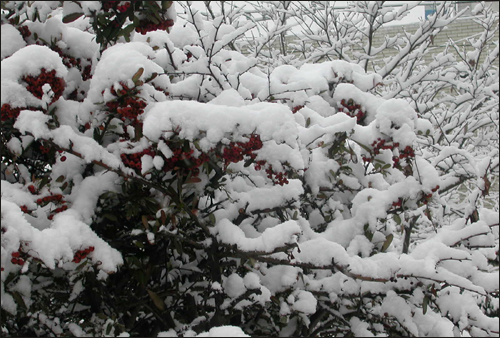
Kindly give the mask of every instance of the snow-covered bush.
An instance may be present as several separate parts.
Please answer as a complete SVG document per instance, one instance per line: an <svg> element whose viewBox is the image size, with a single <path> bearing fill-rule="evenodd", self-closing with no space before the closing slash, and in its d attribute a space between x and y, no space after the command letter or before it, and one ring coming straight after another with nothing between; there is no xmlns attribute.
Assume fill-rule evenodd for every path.
<svg viewBox="0 0 500 338"><path fill-rule="evenodd" d="M264 72L257 58L239 53L236 42L256 25L252 21L239 25L233 16L216 14L208 21L189 3L181 7L171 2L63 2L15 2L2 2L2 45L1 102L2 135L1 286L3 335L145 336L358 335L448 336L464 334L486 336L498 334L498 210L481 207L480 201L488 192L488 175L499 159L485 153L482 161L460 149L462 169L480 184L466 206L476 208L458 215L441 195L454 183L455 166L442 167L454 150L424 142L437 132L435 123L402 98L374 94L385 77L343 60L276 66ZM186 12L173 26L176 6ZM498 126L498 115L490 114L493 124ZM486 94L496 98L494 87Z"/></svg>

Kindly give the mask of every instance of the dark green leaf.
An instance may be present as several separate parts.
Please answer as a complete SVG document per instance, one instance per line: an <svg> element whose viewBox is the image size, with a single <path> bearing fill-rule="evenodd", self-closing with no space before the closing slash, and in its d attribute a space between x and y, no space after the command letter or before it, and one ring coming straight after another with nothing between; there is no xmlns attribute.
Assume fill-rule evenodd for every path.
<svg viewBox="0 0 500 338"><path fill-rule="evenodd" d="M110 333L112 328L112 324L110 323L109 322L106 328L106 335L107 337Z"/></svg>
<svg viewBox="0 0 500 338"><path fill-rule="evenodd" d="M83 13L72 13L67 15L62 19L63 23L68 23L72 22L76 20L85 14Z"/></svg>
<svg viewBox="0 0 500 338"><path fill-rule="evenodd" d="M112 214L108 213L107 213L103 215L103 217L115 222L119 221L118 220L116 216Z"/></svg>
<svg viewBox="0 0 500 338"><path fill-rule="evenodd" d="M388 234L390 235L386 236L386 239L383 244L381 250L383 252L385 252L388 248L392 242L394 236L392 235L394 234Z"/></svg>
<svg viewBox="0 0 500 338"><path fill-rule="evenodd" d="M399 225L401 224L401 217L399 215L395 214L394 214L393 218L395 222Z"/></svg>
<svg viewBox="0 0 500 338"><path fill-rule="evenodd" d="M427 295L425 296L424 297L422 305L423 313L425 315L427 311L429 299Z"/></svg>
<svg viewBox="0 0 500 338"><path fill-rule="evenodd" d="M11 293L16 303L24 310L28 309L22 297L18 292L14 291Z"/></svg>
<svg viewBox="0 0 500 338"><path fill-rule="evenodd" d="M369 152L370 153L371 153L371 149L363 144L354 140L353 141L355 142L362 148Z"/></svg>

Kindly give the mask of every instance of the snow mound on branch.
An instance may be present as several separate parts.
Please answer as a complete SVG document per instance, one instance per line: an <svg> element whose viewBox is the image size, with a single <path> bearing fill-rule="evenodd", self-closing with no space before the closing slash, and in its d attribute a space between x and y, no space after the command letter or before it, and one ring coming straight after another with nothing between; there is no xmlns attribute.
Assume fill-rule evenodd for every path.
<svg viewBox="0 0 500 338"><path fill-rule="evenodd" d="M232 134L234 140L242 139L240 136L258 133L263 141L273 140L277 143L285 143L292 148L298 148L296 136L297 132L297 126L289 109L283 105L268 103L260 103L243 107L234 107L211 105L189 101L170 101L157 103L145 114L143 130L144 135L154 142L158 142L161 136L169 137L173 135L172 131L180 127L179 137L192 141L198 138L202 151L208 151L225 138Z"/></svg>
<svg viewBox="0 0 500 338"><path fill-rule="evenodd" d="M1 41L7 41L10 43L2 43L1 48L0 57L2 60L10 56L20 49L26 46L26 42L23 40L22 36L18 30L13 26L9 24L3 24L1 27Z"/></svg>
<svg viewBox="0 0 500 338"><path fill-rule="evenodd" d="M2 198L2 225L7 227L7 231L2 237L5 244L3 248L9 252L13 252L18 251L21 241L27 244L26 250L30 250L30 255L34 256L43 261L46 266L50 269L56 268L56 262L63 260L70 263L73 260L74 252L92 246L96 247L91 257L94 263L100 262L99 267L106 271L112 272L116 271L118 265L124 264L122 258L119 252L114 249L106 242L101 239L92 231L88 225L78 220L75 211L69 210L58 215L54 219L52 227L41 231L32 227L24 217L24 215L17 205ZM6 264L5 270L15 269L12 265Z"/></svg>
<svg viewBox="0 0 500 338"><path fill-rule="evenodd" d="M245 334L240 327L232 326L227 325L229 326L223 326L215 327L211 328L208 332L203 332L196 336L197 337L249 337L251 336Z"/></svg>
<svg viewBox="0 0 500 338"><path fill-rule="evenodd" d="M116 89L122 87L118 82L123 82L130 88L134 87L134 83L131 78L143 67L144 71L138 79L142 81L151 77L152 73L164 73L163 68L151 60L156 55L153 49L145 43L141 42L132 42L125 44L117 44L109 48L103 52L102 57L96 68L95 73L91 81L90 87L87 98L93 103L97 103L110 100L114 98L110 91L112 85ZM164 84L165 80L161 80Z"/></svg>
<svg viewBox="0 0 500 338"><path fill-rule="evenodd" d="M242 230L227 219L223 219L214 226L211 230L212 234L225 244L238 246L238 250L247 251L271 252L275 249L295 242L294 236L300 233L301 229L296 221L288 221L275 226L274 227L265 229L261 236L256 238L247 238Z"/></svg>
<svg viewBox="0 0 500 338"><path fill-rule="evenodd" d="M38 106L42 105L42 100L37 98L27 90L25 86L20 83L21 77L29 75L36 76L40 74L42 67L48 71L55 70L57 77L64 78L68 72L59 55L46 46L30 45L20 49L10 57L1 61L1 104L9 104L13 107L19 107ZM33 55L37 56L35 59Z"/></svg>

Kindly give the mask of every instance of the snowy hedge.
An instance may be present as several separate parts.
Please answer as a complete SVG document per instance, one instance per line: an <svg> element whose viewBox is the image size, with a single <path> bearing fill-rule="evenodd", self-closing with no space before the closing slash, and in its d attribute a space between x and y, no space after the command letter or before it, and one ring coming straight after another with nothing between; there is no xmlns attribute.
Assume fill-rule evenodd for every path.
<svg viewBox="0 0 500 338"><path fill-rule="evenodd" d="M376 94L387 78L344 60L277 66L264 70L258 60L230 47L255 24L229 24L222 15L206 21L191 5L185 19L177 19L174 2L63 2L8 2L2 3L1 109L2 131L1 290L3 335L145 336L356 335L449 336L467 334L474 336L498 335L498 253L499 245L498 208L485 208L481 201L488 196L491 173L498 167L498 153L478 155L451 143L446 147L430 147L440 128L416 111L410 100ZM457 183L456 176L438 166L442 162L453 162L455 153L466 159L461 166L478 185L464 205L472 209L459 216L451 212L446 194ZM498 78L491 94L498 103Z"/></svg>

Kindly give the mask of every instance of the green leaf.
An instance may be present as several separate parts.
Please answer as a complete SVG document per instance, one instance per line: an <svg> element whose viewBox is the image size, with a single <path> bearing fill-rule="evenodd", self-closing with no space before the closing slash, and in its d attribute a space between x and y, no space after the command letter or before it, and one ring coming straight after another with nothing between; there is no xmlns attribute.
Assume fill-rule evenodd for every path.
<svg viewBox="0 0 500 338"><path fill-rule="evenodd" d="M309 127L311 122L311 120L309 116L306 121L306 127Z"/></svg>
<svg viewBox="0 0 500 338"><path fill-rule="evenodd" d="M15 301L22 309L26 310L27 308L27 307L22 297L18 292L14 291L13 290L12 295Z"/></svg>
<svg viewBox="0 0 500 338"><path fill-rule="evenodd" d="M162 311L165 309L165 305L164 302L160 297L160 296L151 290L149 289L147 289L147 291L150 297L157 308Z"/></svg>
<svg viewBox="0 0 500 338"><path fill-rule="evenodd" d="M83 13L72 13L67 15L62 19L63 24L64 23L70 23L76 20L85 14Z"/></svg>
<svg viewBox="0 0 500 338"><path fill-rule="evenodd" d="M86 258L83 262L84 263L82 263L76 267L75 271L79 271L80 270L87 265L88 261Z"/></svg>
<svg viewBox="0 0 500 338"><path fill-rule="evenodd" d="M107 213L103 215L103 217L115 222L119 221L118 220L116 216L113 214Z"/></svg>
<svg viewBox="0 0 500 338"><path fill-rule="evenodd" d="M216 219L215 215L211 213L210 215L209 213L209 219L211 224L215 225L216 223Z"/></svg>
<svg viewBox="0 0 500 338"><path fill-rule="evenodd" d="M180 242L176 240L172 240L172 245L173 243L174 247L178 254L182 255L183 254L183 250L182 246Z"/></svg>
<svg viewBox="0 0 500 338"><path fill-rule="evenodd" d="M362 148L370 153L371 153L371 149L365 145L355 140L352 140L356 143Z"/></svg>
<svg viewBox="0 0 500 338"><path fill-rule="evenodd" d="M163 1L161 2L162 6L162 10L165 11L169 8L170 8L173 3L173 1Z"/></svg>
<svg viewBox="0 0 500 338"><path fill-rule="evenodd" d="M386 240L384 242L382 246L381 251L384 252L387 250L391 243L393 239L393 234L388 234L390 235L386 236Z"/></svg>
<svg viewBox="0 0 500 338"><path fill-rule="evenodd" d="M99 319L106 320L109 318L104 314L102 313L97 313L96 315Z"/></svg>
<svg viewBox="0 0 500 338"><path fill-rule="evenodd" d="M425 315L427 311L429 301L429 297L426 295L425 294L422 305L423 313Z"/></svg>
<svg viewBox="0 0 500 338"><path fill-rule="evenodd" d="M65 177L66 176L63 175L59 176L56 180L56 182L60 183L64 181Z"/></svg>
<svg viewBox="0 0 500 338"><path fill-rule="evenodd" d="M327 197L324 193L319 193L317 196L318 198L323 199L328 199L328 195Z"/></svg>
<svg viewBox="0 0 500 338"><path fill-rule="evenodd" d="M365 233L364 232L366 238L370 241L373 239L373 233L368 230L366 230Z"/></svg>
<svg viewBox="0 0 500 338"><path fill-rule="evenodd" d="M131 32L135 29L135 25L133 23L128 25L121 30L120 35L124 36L127 41L128 43L130 39L130 36Z"/></svg>
<svg viewBox="0 0 500 338"><path fill-rule="evenodd" d="M254 161L254 160L250 158L250 159L245 161L244 166L245 167L247 167L251 165Z"/></svg>
<svg viewBox="0 0 500 338"><path fill-rule="evenodd" d="M48 176L44 176L41 181L38 189L41 190L44 186L50 182L50 177Z"/></svg>
<svg viewBox="0 0 500 338"><path fill-rule="evenodd" d="M395 214L394 214L393 218L395 222L399 225L401 224L401 217L399 215Z"/></svg>
<svg viewBox="0 0 500 338"><path fill-rule="evenodd" d="M162 208L161 213L161 224L164 225L166 224L167 219L165 211Z"/></svg>
<svg viewBox="0 0 500 338"><path fill-rule="evenodd" d="M158 76L158 73L154 72L146 81L145 79L145 83L147 83L153 80L154 79ZM156 46L155 47L159 48L160 47ZM153 50L155 50L154 46L153 48Z"/></svg>
<svg viewBox="0 0 500 338"><path fill-rule="evenodd" d="M110 323L109 323L106 328L106 336L110 334L112 328L112 324Z"/></svg>

